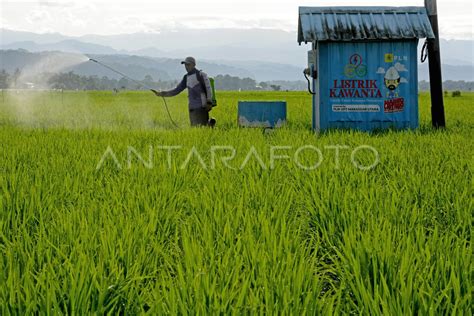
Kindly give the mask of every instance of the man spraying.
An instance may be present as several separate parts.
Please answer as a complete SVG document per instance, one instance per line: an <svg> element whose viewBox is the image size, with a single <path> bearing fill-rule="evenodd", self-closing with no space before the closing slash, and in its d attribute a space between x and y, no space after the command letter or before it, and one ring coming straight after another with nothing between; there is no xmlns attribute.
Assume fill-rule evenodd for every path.
<svg viewBox="0 0 474 316"><path fill-rule="evenodd" d="M170 97L175 96L182 92L186 88L188 88L188 106L191 126L207 126L214 127L216 120L213 118L209 119L209 112L212 108L213 103L212 100L212 91L210 81L206 73L196 69L196 60L192 57L187 57L180 63L185 65L187 73L177 87L168 91L160 91L152 90L157 96Z"/></svg>

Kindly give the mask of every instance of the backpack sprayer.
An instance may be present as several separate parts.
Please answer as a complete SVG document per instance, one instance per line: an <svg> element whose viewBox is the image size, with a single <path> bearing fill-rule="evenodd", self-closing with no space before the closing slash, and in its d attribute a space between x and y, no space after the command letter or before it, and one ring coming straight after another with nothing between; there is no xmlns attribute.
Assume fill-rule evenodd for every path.
<svg viewBox="0 0 474 316"><path fill-rule="evenodd" d="M98 64L116 73L133 82L140 86L141 86L155 93L157 91L156 90L143 83L139 82L117 70L113 69L113 68L98 61L92 58L89 58L89 60ZM167 103L164 97L162 95L162 99L164 103L169 119L174 126L177 127L179 126L174 122L172 118L168 108Z"/></svg>
<svg viewBox="0 0 474 316"><path fill-rule="evenodd" d="M212 105L213 107L217 106L217 102L215 90L215 82L214 78L210 77L209 78L212 94L212 99L211 97Z"/></svg>

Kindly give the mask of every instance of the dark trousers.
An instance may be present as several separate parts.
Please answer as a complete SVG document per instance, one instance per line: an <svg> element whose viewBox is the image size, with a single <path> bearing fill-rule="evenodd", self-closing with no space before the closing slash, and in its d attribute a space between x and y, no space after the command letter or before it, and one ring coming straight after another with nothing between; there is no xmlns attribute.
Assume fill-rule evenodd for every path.
<svg viewBox="0 0 474 316"><path fill-rule="evenodd" d="M200 108L202 109L193 109L189 110L189 113L191 126L206 126L208 125L209 117L209 113L206 109Z"/></svg>

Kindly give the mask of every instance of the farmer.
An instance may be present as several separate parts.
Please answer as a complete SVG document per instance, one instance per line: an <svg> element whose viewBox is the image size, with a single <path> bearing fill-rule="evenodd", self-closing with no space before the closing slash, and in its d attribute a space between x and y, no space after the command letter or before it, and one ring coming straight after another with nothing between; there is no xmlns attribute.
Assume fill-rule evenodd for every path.
<svg viewBox="0 0 474 316"><path fill-rule="evenodd" d="M212 118L209 120L209 112L212 108L212 91L209 79L206 73L196 69L196 62L194 57L187 57L180 63L185 65L187 73L177 87L168 91L161 91L151 90L158 96L169 97L176 96L186 88L188 88L188 106L191 126L207 126L214 127L216 120Z"/></svg>

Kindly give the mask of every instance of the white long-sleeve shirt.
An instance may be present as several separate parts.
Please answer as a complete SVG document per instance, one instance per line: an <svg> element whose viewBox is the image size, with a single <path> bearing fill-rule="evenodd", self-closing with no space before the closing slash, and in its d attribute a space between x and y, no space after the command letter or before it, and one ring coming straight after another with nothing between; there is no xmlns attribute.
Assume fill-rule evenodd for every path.
<svg viewBox="0 0 474 316"><path fill-rule="evenodd" d="M174 96L180 93L186 88L188 88L188 105L190 110L194 109L198 109L204 107L208 101L212 101L212 91L208 77L206 73L200 71L200 74L204 82L205 90L201 83L199 82L198 78L198 74L199 70L195 69L185 75L182 80L177 87L172 90L162 92L162 96L169 97ZM207 91L207 97L205 96Z"/></svg>

